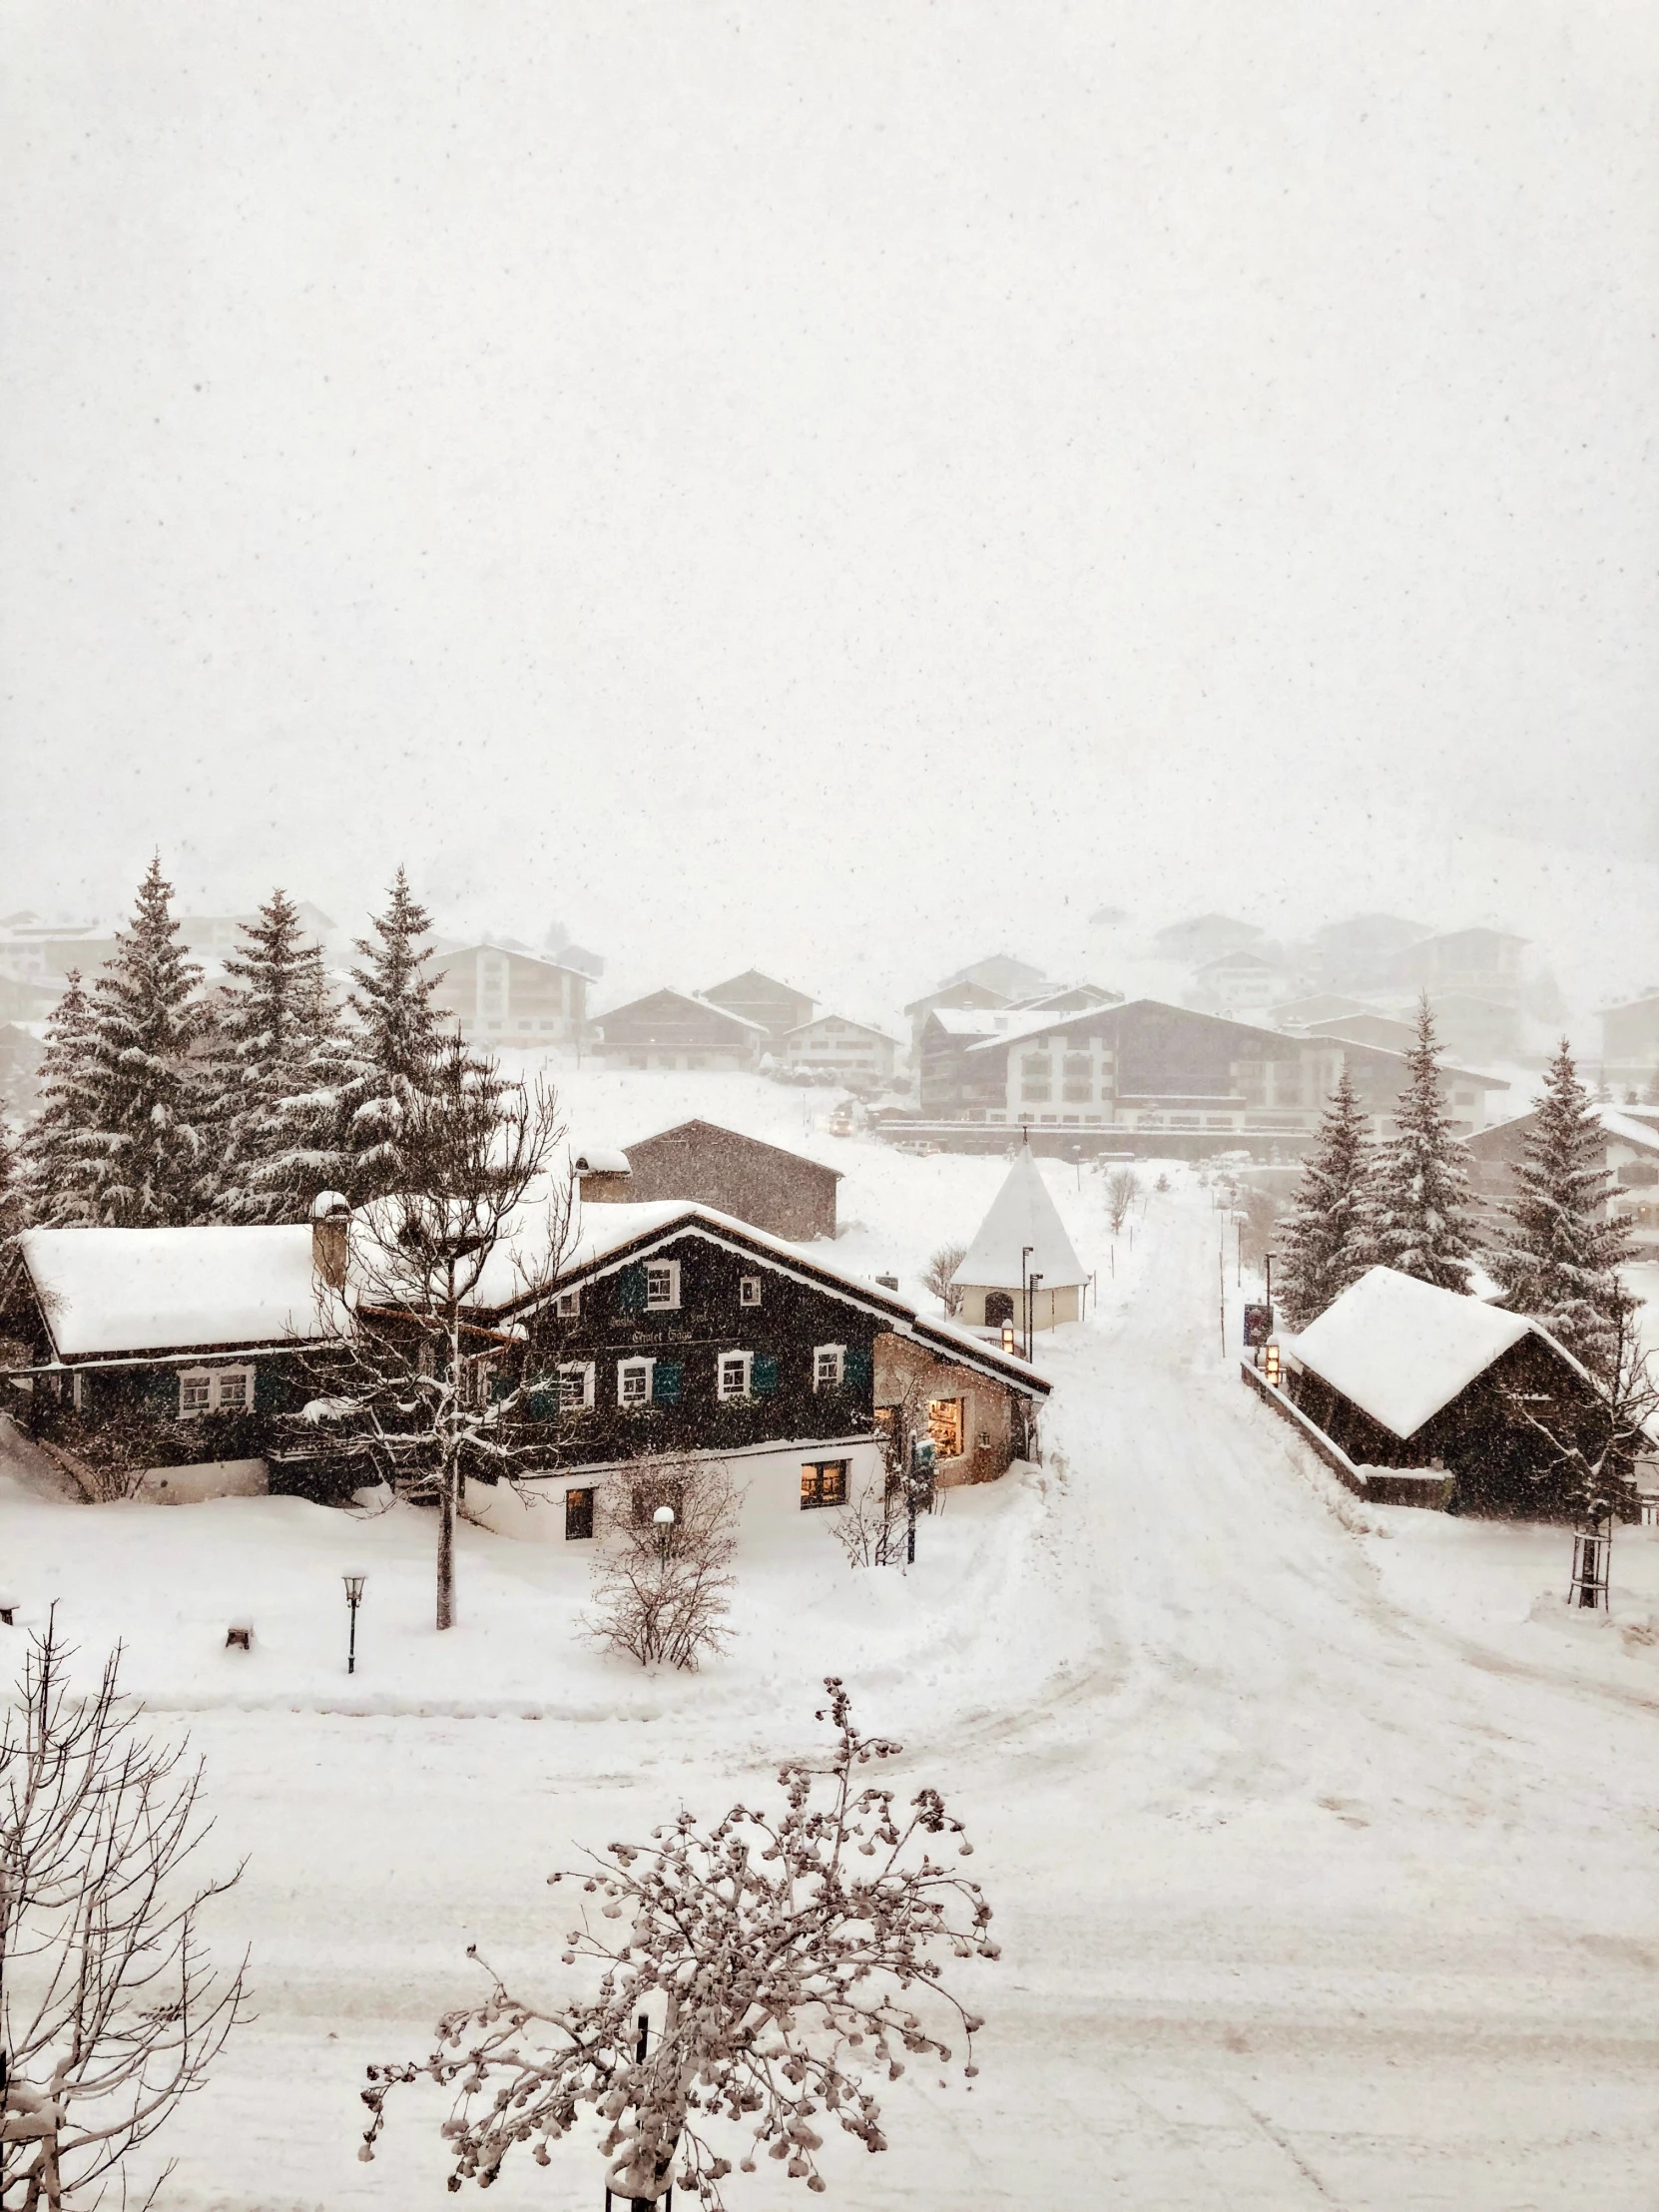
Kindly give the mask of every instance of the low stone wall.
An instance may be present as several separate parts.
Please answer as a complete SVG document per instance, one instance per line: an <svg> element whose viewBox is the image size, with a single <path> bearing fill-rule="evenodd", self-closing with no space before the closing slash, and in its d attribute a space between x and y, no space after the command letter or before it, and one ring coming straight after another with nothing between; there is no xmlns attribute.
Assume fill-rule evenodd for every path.
<svg viewBox="0 0 1659 2212"><path fill-rule="evenodd" d="M1353 1493L1371 1502L1442 1509L1451 1480L1442 1470L1381 1468L1358 1465L1284 1393L1274 1388L1248 1360L1240 1362L1241 1375L1250 1386L1289 1424Z"/></svg>

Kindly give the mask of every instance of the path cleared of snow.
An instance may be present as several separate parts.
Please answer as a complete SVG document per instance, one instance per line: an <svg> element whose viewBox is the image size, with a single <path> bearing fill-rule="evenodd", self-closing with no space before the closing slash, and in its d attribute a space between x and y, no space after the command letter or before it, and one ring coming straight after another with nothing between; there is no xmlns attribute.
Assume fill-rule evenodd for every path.
<svg viewBox="0 0 1659 2212"><path fill-rule="evenodd" d="M861 1718L906 1740L902 1779L937 1781L968 1820L1005 1948L976 1984L990 2018L974 2090L909 2079L890 2093L891 2153L830 2164L850 2207L1097 2205L1179 2208L1652 2207L1659 2196L1659 1663L1630 1627L1659 1604L1659 1546L1621 1535L1614 1570L1626 1623L1588 1629L1563 1615L1563 1537L1356 1505L1236 1376L1240 1282L1208 1194L1179 1170L1112 1255L1097 1183L1050 1163L1044 1174L1102 1295L1091 1320L1042 1344L1054 1383L1042 1473L957 1496L924 1529L916 1574L855 1575L807 1527L745 1558L739 1648L699 1679L647 1680L573 1641L581 1578L563 1551L466 1533L460 1632L429 1632L429 1523L411 1510L369 1524L259 1501L178 1508L71 1508L20 1482L0 1496L7 1578L35 1608L53 1591L88 1650L125 1633L136 1684L189 1723L208 1760L221 1849L250 1868L218 1916L222 1943L251 1941L261 2014L172 2133L176 2212L305 2212L444 2201L431 2102L370 2167L353 2161L362 2063L420 2050L435 2011L475 1987L466 1942L551 1992L560 1911L542 1878L584 1842L640 1831L684 1801L706 1815L764 1789L778 1755L813 1744L812 1687L830 1668L849 1677ZM838 1258L914 1281L934 1244L970 1233L1004 1172L1001 1161L917 1160L820 1136L809 1147L846 1168ZM508 2208L597 2205L598 2162L571 2145L549 2175L509 2169L493 2195ZM369 1568L361 1690L343 1678L341 1568ZM618 1142L676 1117L642 1110L580 1134ZM256 1617L254 1655L216 1648L232 1610ZM792 2201L760 2176L735 2208Z"/></svg>

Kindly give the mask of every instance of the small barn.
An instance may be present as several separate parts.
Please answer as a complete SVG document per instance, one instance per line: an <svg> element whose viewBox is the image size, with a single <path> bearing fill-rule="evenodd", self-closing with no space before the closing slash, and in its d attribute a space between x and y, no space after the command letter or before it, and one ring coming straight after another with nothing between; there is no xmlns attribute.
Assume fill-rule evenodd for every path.
<svg viewBox="0 0 1659 2212"><path fill-rule="evenodd" d="M1046 1330L1081 1318L1081 1294L1089 1276L1076 1255L1029 1145L1023 1146L952 1280L962 1297L959 1319L967 1327L997 1328L1009 1321L1018 1329Z"/></svg>
<svg viewBox="0 0 1659 2212"><path fill-rule="evenodd" d="M682 1201L709 1207L786 1240L796 1242L836 1236L836 1189L841 1172L787 1150L698 1118L626 1146L624 1155L606 1155L607 1160L625 1159L624 1169L581 1174L582 1197L586 1203Z"/></svg>
<svg viewBox="0 0 1659 2212"><path fill-rule="evenodd" d="M1284 1350L1285 1391L1295 1405L1357 1465L1443 1469L1454 1478L1456 1505L1473 1512L1546 1515L1556 1450L1526 1415L1562 1436L1569 1433L1598 1399L1597 1385L1582 1365L1534 1321L1380 1266L1360 1279Z"/></svg>

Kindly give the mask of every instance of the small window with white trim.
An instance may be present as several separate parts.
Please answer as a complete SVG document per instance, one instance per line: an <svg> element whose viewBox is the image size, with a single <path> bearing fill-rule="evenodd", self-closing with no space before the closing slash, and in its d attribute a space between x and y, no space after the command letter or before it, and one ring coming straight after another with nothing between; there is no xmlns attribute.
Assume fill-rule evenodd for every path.
<svg viewBox="0 0 1659 2212"><path fill-rule="evenodd" d="M618 1362L617 1404L626 1407L639 1407L651 1402L654 1360L640 1358Z"/></svg>
<svg viewBox="0 0 1659 2212"><path fill-rule="evenodd" d="M758 1308L762 1303L762 1278L746 1275L740 1280L740 1302L743 1307Z"/></svg>
<svg viewBox="0 0 1659 2212"><path fill-rule="evenodd" d="M190 1417L212 1410L212 1376L204 1370L180 1375L180 1417Z"/></svg>
<svg viewBox="0 0 1659 2212"><path fill-rule="evenodd" d="M646 1282L646 1309L659 1311L678 1309L681 1303L680 1288L680 1263L673 1261L648 1261L645 1268Z"/></svg>
<svg viewBox="0 0 1659 2212"><path fill-rule="evenodd" d="M254 1368L238 1366L180 1372L179 1416L188 1419L213 1411L234 1412L247 1411L253 1402Z"/></svg>
<svg viewBox="0 0 1659 2212"><path fill-rule="evenodd" d="M595 1363L591 1362L561 1364L558 1369L558 1404L561 1412L589 1409L594 1403Z"/></svg>
<svg viewBox="0 0 1659 2212"><path fill-rule="evenodd" d="M746 1351L734 1351L721 1354L717 1363L717 1395L722 1400L746 1398L752 1394L753 1353Z"/></svg>
<svg viewBox="0 0 1659 2212"><path fill-rule="evenodd" d="M814 1355L814 1388L819 1391L840 1387L843 1380L845 1348L838 1345L817 1346Z"/></svg>
<svg viewBox="0 0 1659 2212"><path fill-rule="evenodd" d="M580 1286L556 1293L554 1308L556 1317L562 1319L576 1318L580 1312Z"/></svg>

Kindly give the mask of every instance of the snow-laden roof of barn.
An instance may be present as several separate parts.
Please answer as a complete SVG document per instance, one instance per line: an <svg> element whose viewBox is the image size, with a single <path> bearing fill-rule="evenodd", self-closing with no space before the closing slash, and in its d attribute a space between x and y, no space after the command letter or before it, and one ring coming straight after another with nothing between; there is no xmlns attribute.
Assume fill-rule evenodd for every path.
<svg viewBox="0 0 1659 2212"><path fill-rule="evenodd" d="M1379 1266L1347 1290L1291 1344L1293 1359L1402 1440L1409 1438L1523 1337L1536 1335L1581 1375L1586 1372L1556 1341L1527 1318Z"/></svg>
<svg viewBox="0 0 1659 2212"><path fill-rule="evenodd" d="M1048 1289L1079 1285L1089 1278L1078 1259L1033 1155L1024 1147L1017 1157L952 1280L964 1286L1017 1290L1031 1273L1039 1274Z"/></svg>
<svg viewBox="0 0 1659 2212"><path fill-rule="evenodd" d="M315 1341L328 1331L314 1293L311 1228L293 1227L75 1228L31 1229L19 1242L56 1351L64 1358L235 1345L275 1345L297 1339Z"/></svg>

